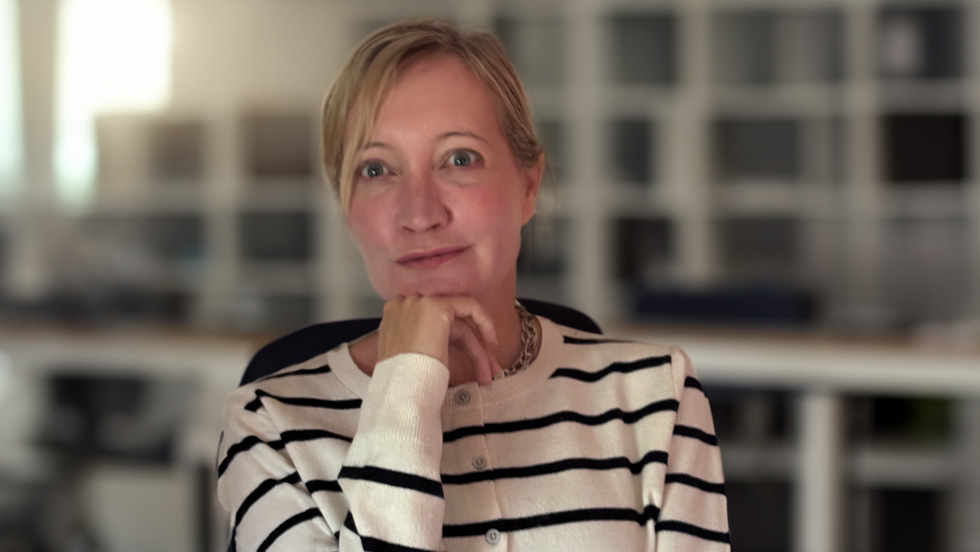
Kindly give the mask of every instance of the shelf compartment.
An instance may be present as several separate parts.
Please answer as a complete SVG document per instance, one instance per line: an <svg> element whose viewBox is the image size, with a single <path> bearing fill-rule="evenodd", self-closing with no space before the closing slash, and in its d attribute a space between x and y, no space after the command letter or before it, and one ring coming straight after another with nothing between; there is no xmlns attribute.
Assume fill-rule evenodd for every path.
<svg viewBox="0 0 980 552"><path fill-rule="evenodd" d="M801 221L792 216L755 216L751 217L726 217L715 222L716 241L719 245L720 268L726 279L744 282L777 282L794 281L799 272L803 229Z"/></svg>
<svg viewBox="0 0 980 552"><path fill-rule="evenodd" d="M566 81L566 74L563 60L565 60L565 27L562 20L557 18L501 17L494 21L493 26L494 32L501 41L524 83L531 88L542 86L562 86Z"/></svg>
<svg viewBox="0 0 980 552"><path fill-rule="evenodd" d="M256 112L245 115L241 122L241 143L245 174L254 181L266 183L296 180L308 183L313 181L316 175L315 128L312 117L302 113L277 113Z"/></svg>
<svg viewBox="0 0 980 552"><path fill-rule="evenodd" d="M605 62L609 72L608 77L612 82L622 85L643 85L670 86L676 83L678 74L679 42L679 27L676 15L670 12L647 12L645 13L617 13L609 16L606 22L606 32L605 43L608 47L608 58Z"/></svg>
<svg viewBox="0 0 980 552"><path fill-rule="evenodd" d="M725 492L728 501L729 523L731 528L738 528L736 539L739 549L761 552L782 552L792 549L792 539L790 529L793 525L792 515L793 509L793 487L788 481L775 479L770 476L761 480L741 481L726 477Z"/></svg>
<svg viewBox="0 0 980 552"><path fill-rule="evenodd" d="M518 273L520 277L560 277L565 273L568 267L567 262L568 251L567 242L568 231L570 223L565 219L539 216L523 227L521 248L517 262Z"/></svg>
<svg viewBox="0 0 980 552"><path fill-rule="evenodd" d="M894 5L881 8L877 20L877 51L879 75L886 79L934 79L961 78L964 73L964 27L967 16L965 7L956 5L934 6Z"/></svg>
<svg viewBox="0 0 980 552"><path fill-rule="evenodd" d="M961 182L968 178L967 155L969 151L967 121L965 113L898 113L884 114L880 121L880 128L882 144L882 174L887 183L897 185L927 182Z"/></svg>
<svg viewBox="0 0 980 552"><path fill-rule="evenodd" d="M155 181L194 181L202 179L205 173L205 129L202 121L158 121L150 126L150 169L151 179Z"/></svg>
<svg viewBox="0 0 980 552"><path fill-rule="evenodd" d="M154 214L142 213L143 214L101 215L81 220L81 236L98 247L105 246L119 252L128 253L147 258L177 261L184 263L200 263L205 256L205 222L202 215L193 213Z"/></svg>
<svg viewBox="0 0 980 552"><path fill-rule="evenodd" d="M669 276L676 255L674 241L674 227L666 218L623 218L615 221L613 230L616 247L616 275L618 279L640 286L657 285L670 281Z"/></svg>
<svg viewBox="0 0 980 552"><path fill-rule="evenodd" d="M895 324L904 327L929 321L949 321L969 316L969 304L965 299L972 293L970 242L970 226L966 218L932 219L917 219L903 218L883 221L879 281L882 306L886 305Z"/></svg>
<svg viewBox="0 0 980 552"><path fill-rule="evenodd" d="M654 180L656 173L655 163L656 155L655 122L644 118L620 118L607 123L608 140L607 161L606 171L608 180L618 183L626 183L634 185L644 185Z"/></svg>
<svg viewBox="0 0 980 552"><path fill-rule="evenodd" d="M723 10L713 15L712 22L712 71L714 80L723 85L763 85L793 83L820 83L839 82L843 76L845 43L843 32L843 15L837 9L803 9L788 11L772 9L751 9L747 10Z"/></svg>
<svg viewBox="0 0 980 552"><path fill-rule="evenodd" d="M804 178L803 151L803 121L793 117L739 118L722 117L715 120L713 126L713 153L715 177L718 182L759 181L778 181L798 182Z"/></svg>
<svg viewBox="0 0 980 552"><path fill-rule="evenodd" d="M122 115L103 115L96 119L95 126L98 163L98 196L115 201L129 197L140 197L185 189L198 193L207 174L206 160L209 153L207 149L207 128L202 120L174 115L150 116Z"/></svg>
<svg viewBox="0 0 980 552"><path fill-rule="evenodd" d="M282 212L270 212L250 211L238 214L238 232L240 252L243 258L250 261L309 261L314 255L315 232L316 226L313 213L304 211Z"/></svg>

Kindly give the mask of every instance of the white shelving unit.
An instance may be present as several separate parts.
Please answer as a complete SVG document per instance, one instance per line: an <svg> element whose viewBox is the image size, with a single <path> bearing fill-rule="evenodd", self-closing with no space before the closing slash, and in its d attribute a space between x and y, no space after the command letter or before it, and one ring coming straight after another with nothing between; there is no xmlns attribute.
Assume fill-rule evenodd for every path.
<svg viewBox="0 0 980 552"><path fill-rule="evenodd" d="M379 307L317 164L318 109L324 91L356 40L381 23L413 15L439 15L494 29L502 36L527 84L534 112L552 156L559 201L554 217L533 223L521 264L519 294L575 305L606 326L650 316L665 303L706 305L711 293L783 292L784 312L769 319L831 330L887 333L980 316L980 146L975 129L980 112L980 0L578 0L535 2L477 0L272 2L240 0L231 12L222 3L172 2L179 42L174 54L172 103L162 114L109 113L99 121L101 176L86 211L66 213L54 191L52 163L56 0L20 2L24 66L25 183L19 196L0 204L0 301L37 317L69 315L81 320L189 326L204 329L285 331L313 321L376 315ZM945 490L953 466L979 457L976 432L962 435L963 451L848 449L837 419L849 416L848 394L920 395L919 383L900 385L890 367L852 362L831 381L814 369L837 366L827 354L804 370L797 355L770 358L759 376L765 343L725 361L714 342L689 348L707 383L749 390L763 384L803 398L795 408L799 441L766 448L738 441L725 447L732 482L764 476L794 489L795 550L834 550L851 538L859 549L876 550L867 490L897 484ZM956 399L959 427L974 427L977 394L949 383L930 390ZM738 404L750 421L771 418L772 400L749 397ZM842 528L832 509L842 504L855 509L857 529ZM950 547L980 540L961 519ZM848 498L844 480L859 490L855 505ZM810 300L818 307L812 316L801 306Z"/></svg>

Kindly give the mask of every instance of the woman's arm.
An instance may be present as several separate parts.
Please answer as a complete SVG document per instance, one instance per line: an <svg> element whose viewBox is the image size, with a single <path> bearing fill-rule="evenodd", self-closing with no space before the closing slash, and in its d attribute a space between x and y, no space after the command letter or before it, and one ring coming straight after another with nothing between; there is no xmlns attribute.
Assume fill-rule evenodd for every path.
<svg viewBox="0 0 980 552"><path fill-rule="evenodd" d="M362 544L365 550L379 549L388 550L401 546L423 550L438 550L442 539L444 503L440 473L442 442L441 409L449 377L446 367L432 357L415 353L402 353L377 364L364 402L356 435L339 476L339 483L349 503L350 514L341 533L341 543L354 549Z"/></svg>
<svg viewBox="0 0 980 552"><path fill-rule="evenodd" d="M397 298L388 302L379 332L378 360L360 410L358 428L352 440L340 435L321 435L314 429L292 428L280 430L250 389L239 388L226 402L227 427L219 454L219 498L232 517L232 547L237 550L354 550L399 549L438 550L441 544L444 502L439 474L442 446L441 410L450 376L446 364L450 342L466 350L478 380L488 380L499 367L482 345L496 340L490 319L473 299L448 297L429 298ZM329 526L299 475L286 446L290 439L305 438L350 440L345 458L301 458L301 463L342 462L335 485L349 509L346 519Z"/></svg>
<svg viewBox="0 0 980 552"><path fill-rule="evenodd" d="M686 354L678 348L672 348L676 395L680 402L668 451L668 459L662 505L656 526L657 551L695 550L714 551L731 550L726 497L724 493L722 463L708 401Z"/></svg>
<svg viewBox="0 0 980 552"><path fill-rule="evenodd" d="M405 353L379 363L361 405L358 429L353 439L312 425L280 429L262 402L256 400L253 385L234 391L226 402L226 426L219 452L218 498L231 517L231 550L354 551L378 549L387 544L437 551L442 538L443 501L439 472L442 442L440 411L447 387L448 371L441 363L425 355ZM339 451L336 456L325 454L310 458L292 458L289 443L313 439L325 444L320 450ZM338 507L348 511L346 520L340 515L324 516L311 493L324 490L343 501ZM322 471L339 474L334 481L309 481L298 472L297 465L337 463Z"/></svg>

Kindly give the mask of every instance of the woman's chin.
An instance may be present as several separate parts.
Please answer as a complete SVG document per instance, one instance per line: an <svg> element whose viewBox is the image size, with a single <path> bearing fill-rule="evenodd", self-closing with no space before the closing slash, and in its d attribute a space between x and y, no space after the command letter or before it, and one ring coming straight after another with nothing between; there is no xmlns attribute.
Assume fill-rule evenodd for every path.
<svg viewBox="0 0 980 552"><path fill-rule="evenodd" d="M464 295L471 296L475 294L472 283L455 279L429 279L429 280L417 282L404 282L395 287L397 295L408 296L418 295L425 296L448 295Z"/></svg>

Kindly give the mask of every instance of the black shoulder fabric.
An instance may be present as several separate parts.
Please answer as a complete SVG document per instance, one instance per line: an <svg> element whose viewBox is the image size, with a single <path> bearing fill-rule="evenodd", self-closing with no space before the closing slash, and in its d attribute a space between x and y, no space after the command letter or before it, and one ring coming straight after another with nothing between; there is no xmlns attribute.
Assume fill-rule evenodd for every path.
<svg viewBox="0 0 980 552"><path fill-rule="evenodd" d="M343 343L352 341L378 328L381 318L365 318L322 323L306 327L279 338L261 348L250 361L241 380L240 385L246 384L326 352ZM601 329L589 316L572 308L547 302L529 299L518 299L533 314L547 318L559 324L590 333L602 334Z"/></svg>
<svg viewBox="0 0 980 552"><path fill-rule="evenodd" d="M250 361L239 385L246 384L282 369L304 361L330 350L342 343L352 341L378 328L381 318L369 318L338 321L311 325L274 340L260 349Z"/></svg>

